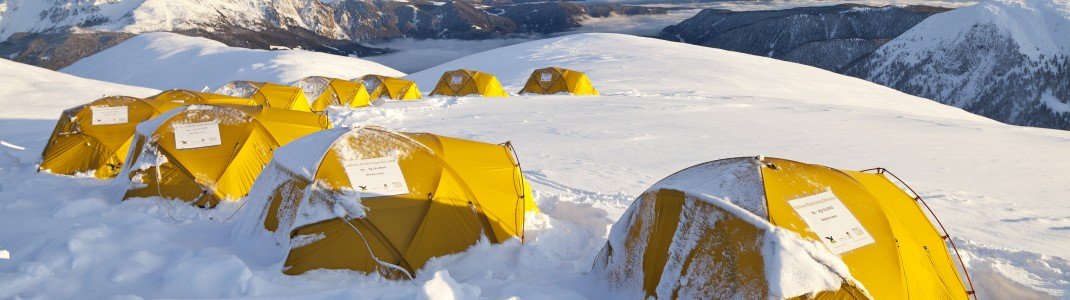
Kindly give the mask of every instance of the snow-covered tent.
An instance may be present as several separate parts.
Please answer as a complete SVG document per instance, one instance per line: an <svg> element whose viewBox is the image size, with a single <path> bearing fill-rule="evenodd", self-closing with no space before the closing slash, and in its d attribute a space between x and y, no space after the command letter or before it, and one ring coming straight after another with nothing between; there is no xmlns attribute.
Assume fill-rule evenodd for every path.
<svg viewBox="0 0 1070 300"><path fill-rule="evenodd" d="M363 83L334 78L319 76L309 76L295 82L291 85L303 89L313 112L322 112L326 110L328 106L337 106L354 108L368 106L371 104L369 94Z"/></svg>
<svg viewBox="0 0 1070 300"><path fill-rule="evenodd" d="M384 97L395 100L416 100L421 99L421 93L414 81L405 79L381 75L370 74L353 80L362 83L368 91L371 99L378 99Z"/></svg>
<svg viewBox="0 0 1070 300"><path fill-rule="evenodd" d="M312 111L309 101L306 97L304 92L301 88L265 82L243 81L233 81L218 88L215 93L229 96L252 99L263 105L268 107L308 112Z"/></svg>
<svg viewBox="0 0 1070 300"><path fill-rule="evenodd" d="M325 115L259 106L211 105L194 105L172 110L137 126L137 131L127 160L131 162L124 166L121 174L130 181L123 199L156 196L181 200L200 206L212 207L224 200L237 199L246 195L260 172L270 160L275 149L305 135L331 127Z"/></svg>
<svg viewBox="0 0 1070 300"><path fill-rule="evenodd" d="M365 272L379 272L389 277L402 278L420 269L430 258L464 251L484 237L492 243L500 243L513 238L523 239L526 214L539 212L509 144L491 144L424 133L398 133L375 127L332 129L307 136L279 149L272 161L260 176L247 199L245 222L238 230L278 247L277 255L285 257L285 274L299 274L316 269L347 269Z"/></svg>
<svg viewBox="0 0 1070 300"><path fill-rule="evenodd" d="M252 99L238 98L220 95L182 90L170 90L145 99L121 96L105 97L86 104L65 110L60 117L54 130L43 152L39 171L67 175L87 175L99 178L111 178L117 175L125 162L126 156L137 124L177 107L193 104L217 104L258 105Z"/></svg>
<svg viewBox="0 0 1070 300"><path fill-rule="evenodd" d="M612 285L660 298L745 299L796 298L875 299L965 299L970 295L945 244L946 235L935 228L915 199L887 178L882 168L868 172L844 171L781 159L765 158L733 158L705 163L683 170L660 181L638 198L613 227L608 243L596 259L595 270Z"/></svg>
<svg viewBox="0 0 1070 300"><path fill-rule="evenodd" d="M538 94L551 94L566 93L574 95L598 95L598 91L593 86L588 77L585 73L573 70L556 67L548 67L533 71L520 93L521 94L529 93Z"/></svg>
<svg viewBox="0 0 1070 300"><path fill-rule="evenodd" d="M431 96L439 95L452 96L478 95L485 97L509 97L495 75L478 71L463 69L445 71L440 78L433 91L428 94Z"/></svg>

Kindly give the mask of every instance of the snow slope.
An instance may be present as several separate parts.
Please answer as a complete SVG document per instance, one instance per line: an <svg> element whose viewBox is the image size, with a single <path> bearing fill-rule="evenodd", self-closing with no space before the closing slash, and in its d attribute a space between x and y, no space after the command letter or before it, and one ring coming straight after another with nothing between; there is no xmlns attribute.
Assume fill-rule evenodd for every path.
<svg viewBox="0 0 1070 300"><path fill-rule="evenodd" d="M159 91L151 89L110 83L81 78L33 66L23 64L0 58L0 103L3 107L0 111L0 119L57 119L63 110L107 96L120 95L139 97L151 96Z"/></svg>
<svg viewBox="0 0 1070 300"><path fill-rule="evenodd" d="M405 75L400 72L380 64L360 59L301 50L260 50L232 47L204 38L183 36L178 34L157 32L142 34L113 47L83 59L60 71L70 74L113 82L164 89L176 88L201 90L207 87L214 88L234 80L266 81L287 84L305 77L316 75L349 79L372 73L393 76Z"/></svg>
<svg viewBox="0 0 1070 300"><path fill-rule="evenodd" d="M428 88L443 70L462 66L496 73L509 91L517 91L532 68L555 65L587 71L602 97L516 96L501 100L464 97L430 97L422 101L388 102L379 107L331 112L338 124L375 124L406 131L423 131L490 142L513 141L544 216L532 219L527 228L528 243L478 244L465 253L434 259L408 283L339 271L317 271L297 277L280 274L281 263L256 248L233 240L235 204L207 211L158 200L118 201L123 189L97 180L33 174L33 164L51 127L17 120L0 120L0 138L25 146L27 150L0 149L0 249L8 250L12 258L0 261L0 297L99 298L116 295L152 298L203 297L416 298L529 298L533 299L638 298L633 292L610 289L588 274L612 224L642 191L677 170L715 159L762 154L851 169L885 166L910 183L927 199L959 242L983 299L1070 297L1069 197L1070 132L1009 126L863 81L800 65L703 47L615 34L580 34L505 47L467 57L409 76Z"/></svg>

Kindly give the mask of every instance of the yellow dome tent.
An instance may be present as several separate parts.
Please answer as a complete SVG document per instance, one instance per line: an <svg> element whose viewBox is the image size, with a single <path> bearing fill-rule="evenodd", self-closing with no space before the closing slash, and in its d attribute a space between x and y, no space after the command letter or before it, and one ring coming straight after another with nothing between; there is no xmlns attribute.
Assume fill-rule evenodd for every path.
<svg viewBox="0 0 1070 300"><path fill-rule="evenodd" d="M279 253L286 253L284 273L299 274L316 269L347 269L365 272L378 272L392 278L403 278L421 268L430 258L464 251L484 236L491 242L500 243L515 237L523 239L526 212L538 212L510 144L491 144L424 133L397 133L374 127L351 129L340 128L316 133L283 147L258 179L247 200L249 222L242 229L275 240L271 244L280 246Z"/></svg>
<svg viewBox="0 0 1070 300"><path fill-rule="evenodd" d="M130 181L124 199L157 196L185 201L200 206L213 207L222 200L237 199L246 195L251 187L255 178L272 157L273 150L299 137L331 127L324 115L258 106L233 106L195 105L173 110L139 125L127 159L132 161L123 168L122 175Z"/></svg>
<svg viewBox="0 0 1070 300"><path fill-rule="evenodd" d="M612 284L625 288L638 287L648 295L660 298L731 298L754 299L777 298L860 299L966 299L970 295L948 250L946 232L935 228L919 205L920 198L905 192L889 179L885 170L847 171L775 158L734 158L705 163L678 172L658 182L639 197L613 227L609 241L596 260L595 270ZM807 290L787 286L801 282L811 283Z"/></svg>
<svg viewBox="0 0 1070 300"><path fill-rule="evenodd" d="M42 161L38 168L39 171L66 175L86 175L98 178L111 178L117 175L125 161L126 155L137 124L175 108L191 104L222 104L255 105L254 100L181 90L171 90L143 100L131 97L119 96L107 97L66 110L62 114L42 154Z"/></svg>
<svg viewBox="0 0 1070 300"><path fill-rule="evenodd" d="M368 90L371 99L378 99L382 97L395 100L416 100L421 99L421 93L415 82L410 80L400 78L370 74L354 80L361 82Z"/></svg>
<svg viewBox="0 0 1070 300"><path fill-rule="evenodd" d="M581 72L557 67L549 67L533 71L520 93L547 94L568 93L574 95L598 95L598 91L593 87L587 75Z"/></svg>
<svg viewBox="0 0 1070 300"><path fill-rule="evenodd" d="M215 93L229 96L253 99L259 103L268 107L308 112L312 111L309 100L306 97L304 92L301 88L265 82L241 81L233 81L217 89Z"/></svg>
<svg viewBox="0 0 1070 300"><path fill-rule="evenodd" d="M429 95L432 96L438 95L453 96L478 95L486 97L508 97L497 78L491 74L465 69L457 69L459 70L448 71L443 74L433 90Z"/></svg>
<svg viewBox="0 0 1070 300"><path fill-rule="evenodd" d="M338 106L354 108L369 106L370 102L369 94L365 87L362 83L333 78L318 76L310 76L297 81L292 85L303 90L313 112L322 112L326 110L328 106Z"/></svg>

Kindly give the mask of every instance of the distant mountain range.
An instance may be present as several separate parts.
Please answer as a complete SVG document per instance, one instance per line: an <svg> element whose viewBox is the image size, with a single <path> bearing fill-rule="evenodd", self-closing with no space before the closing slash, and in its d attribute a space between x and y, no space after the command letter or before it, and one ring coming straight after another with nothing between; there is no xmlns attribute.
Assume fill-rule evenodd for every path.
<svg viewBox="0 0 1070 300"><path fill-rule="evenodd" d="M665 29L659 34L660 38L765 56L810 65L876 82L910 94L930 99L1010 124L1062 129L1070 129L1070 2L1063 0L987 0L972 6L953 10L925 6L885 7L845 5L766 11L735 12L719 10L704 10L692 18Z"/></svg>
<svg viewBox="0 0 1070 300"><path fill-rule="evenodd" d="M408 37L421 39L432 38L485 39L537 33L552 33L580 27L580 20L611 15L664 14L668 9L611 4L579 4L567 2L519 3L508 1L469 2L457 1L440 2L421 0L280 0L255 2L235 0L144 0L96 1L38 0L32 1L0 0L0 56L14 60L54 69L62 68L81 58L121 42L140 32L164 31L204 37L223 42L231 46L262 49L281 48L298 48L342 55L375 55L389 50L365 47L359 42L377 39Z"/></svg>

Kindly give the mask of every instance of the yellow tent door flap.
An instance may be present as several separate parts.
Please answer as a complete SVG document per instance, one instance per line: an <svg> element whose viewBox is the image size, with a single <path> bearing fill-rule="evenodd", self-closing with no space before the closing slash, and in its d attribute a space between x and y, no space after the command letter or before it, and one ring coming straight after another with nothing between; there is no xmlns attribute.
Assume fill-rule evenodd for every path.
<svg viewBox="0 0 1070 300"><path fill-rule="evenodd" d="M477 71L462 69L448 71L443 74L434 89L429 95L461 96L472 95L476 95L486 97L508 97L497 78L494 75Z"/></svg>
<svg viewBox="0 0 1070 300"><path fill-rule="evenodd" d="M258 105L250 99L182 90L169 90L145 99L121 96L106 97L89 103L69 109L63 112L43 152L39 171L65 175L83 175L98 178L111 178L116 176L124 164L129 147L137 124L178 107L195 104L215 104Z"/></svg>
<svg viewBox="0 0 1070 300"><path fill-rule="evenodd" d="M611 284L622 288L639 287L649 296L680 298L742 298L747 299L809 297L837 299L967 299L970 295L941 233L935 229L916 201L881 173L848 171L776 158L733 158L704 163L678 172L658 182L639 198L612 229L609 241L596 260L595 269ZM784 276L809 279L805 290L794 285L792 295L778 287ZM805 253L785 255L777 251ZM779 261L790 257L797 262ZM809 257L815 261L798 260Z"/></svg>
<svg viewBox="0 0 1070 300"><path fill-rule="evenodd" d="M566 93L574 95L598 95L597 89L595 90L586 74L582 72L556 67L548 67L533 71L520 93L523 94L528 93L549 95L553 94Z"/></svg>
<svg viewBox="0 0 1070 300"><path fill-rule="evenodd" d="M385 98L395 100L417 100L421 99L422 95L415 82L410 80L400 78L370 74L354 80L363 84L367 90L371 99L376 99Z"/></svg>
<svg viewBox="0 0 1070 300"><path fill-rule="evenodd" d="M248 197L251 217L259 220L252 230L272 239L286 255L284 273L299 274L316 269L347 269L365 272L379 272L391 278L403 278L419 269L431 258L463 251L485 236L490 242L500 243L513 238L523 239L525 214L539 212L532 199L530 188L522 175L509 145L490 144L423 133L398 133L375 127L335 129L312 134L278 150L276 157L262 174ZM338 211L344 209L346 217L339 217Z"/></svg>
<svg viewBox="0 0 1070 300"><path fill-rule="evenodd" d="M213 207L221 201L239 199L247 194L258 174L272 157L273 150L299 137L330 127L325 115L257 106L199 105L175 109L146 122L135 135L132 147L127 160L132 162L123 167L122 174L130 182L123 199L156 196L184 201L200 206Z"/></svg>
<svg viewBox="0 0 1070 300"><path fill-rule="evenodd" d="M334 106L352 108L364 107L370 105L370 96L363 83L319 76L312 76L301 79L292 85L303 90L313 112L323 112L330 106Z"/></svg>

